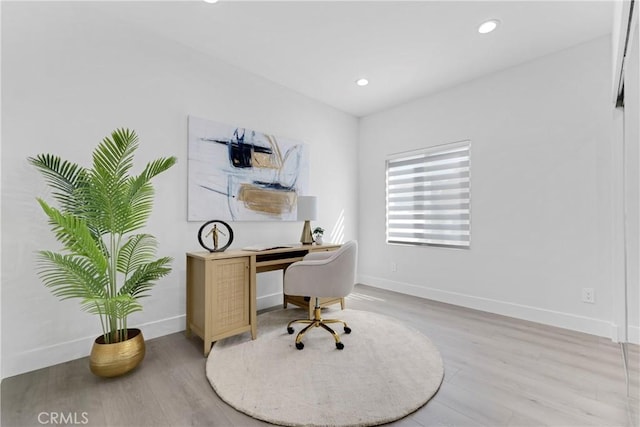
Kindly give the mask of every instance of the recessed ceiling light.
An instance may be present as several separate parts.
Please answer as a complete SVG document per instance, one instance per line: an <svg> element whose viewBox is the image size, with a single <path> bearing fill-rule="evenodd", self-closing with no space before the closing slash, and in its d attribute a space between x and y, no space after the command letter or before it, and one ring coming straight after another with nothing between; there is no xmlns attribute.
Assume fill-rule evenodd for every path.
<svg viewBox="0 0 640 427"><path fill-rule="evenodd" d="M496 19L492 19L485 22L481 24L478 28L478 32L482 34L486 34L491 32L495 30L498 26L500 23L500 21Z"/></svg>
<svg viewBox="0 0 640 427"><path fill-rule="evenodd" d="M218 0L203 0L207 3L211 3L209 4L217 3Z"/></svg>
<svg viewBox="0 0 640 427"><path fill-rule="evenodd" d="M358 86L365 86L369 84L369 81L365 78L361 78L355 81Z"/></svg>

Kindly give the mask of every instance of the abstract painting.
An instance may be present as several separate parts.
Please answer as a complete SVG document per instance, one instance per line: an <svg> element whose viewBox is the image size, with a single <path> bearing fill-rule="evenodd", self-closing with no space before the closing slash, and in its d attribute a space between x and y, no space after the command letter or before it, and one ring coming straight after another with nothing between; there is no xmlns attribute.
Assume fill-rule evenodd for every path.
<svg viewBox="0 0 640 427"><path fill-rule="evenodd" d="M188 221L199 221L215 219L234 221L296 221L296 204L298 195L305 195L308 187L308 151L305 144L244 128L190 116L188 120Z"/></svg>

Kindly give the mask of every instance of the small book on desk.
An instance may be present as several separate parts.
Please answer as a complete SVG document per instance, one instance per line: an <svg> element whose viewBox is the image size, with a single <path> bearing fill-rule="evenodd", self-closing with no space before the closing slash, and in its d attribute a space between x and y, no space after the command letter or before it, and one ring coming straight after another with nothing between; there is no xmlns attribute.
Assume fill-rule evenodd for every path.
<svg viewBox="0 0 640 427"><path fill-rule="evenodd" d="M247 246L242 248L242 250L247 251L256 251L256 252L276 249L287 248L292 248L295 246L291 245L250 245L252 246Z"/></svg>

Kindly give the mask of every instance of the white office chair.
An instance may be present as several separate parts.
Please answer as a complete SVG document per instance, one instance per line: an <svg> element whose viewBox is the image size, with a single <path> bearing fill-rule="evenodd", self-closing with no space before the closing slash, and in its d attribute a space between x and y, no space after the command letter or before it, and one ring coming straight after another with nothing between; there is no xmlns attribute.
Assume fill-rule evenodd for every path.
<svg viewBox="0 0 640 427"><path fill-rule="evenodd" d="M345 347L340 340L339 335L326 324L342 323L344 327L344 332L348 334L351 330L344 321L336 319L322 319L319 298L331 297L340 298L347 296L353 289L355 282L357 254L357 241L349 241L335 251L310 253L304 257L302 261L294 263L287 268L284 275L284 291L286 295L309 296L315 298L314 319L297 319L290 322L287 326L288 333L293 334L294 330L291 326L295 323L308 324L297 335L295 343L297 349L302 350L304 346L302 339L305 333L312 327L321 327L331 333L335 339L336 347L341 350Z"/></svg>

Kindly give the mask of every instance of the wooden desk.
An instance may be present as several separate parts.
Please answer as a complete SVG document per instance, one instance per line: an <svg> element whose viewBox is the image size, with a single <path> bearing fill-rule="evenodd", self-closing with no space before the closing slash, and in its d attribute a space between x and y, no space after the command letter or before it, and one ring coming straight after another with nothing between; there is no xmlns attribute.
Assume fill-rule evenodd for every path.
<svg viewBox="0 0 640 427"><path fill-rule="evenodd" d="M190 252L186 254L186 332L189 337L192 332L204 340L204 356L208 355L213 342L231 336L250 331L253 340L257 337L256 320L257 315L256 300L256 273L285 269L291 264L300 260L310 252L335 250L341 245L325 244L323 245L296 245L292 247L258 251L229 250L224 252L210 253L205 251L199 252ZM284 304L290 303L304 307L311 305L301 297L285 296ZM324 299L323 306L343 301L339 299Z"/></svg>

